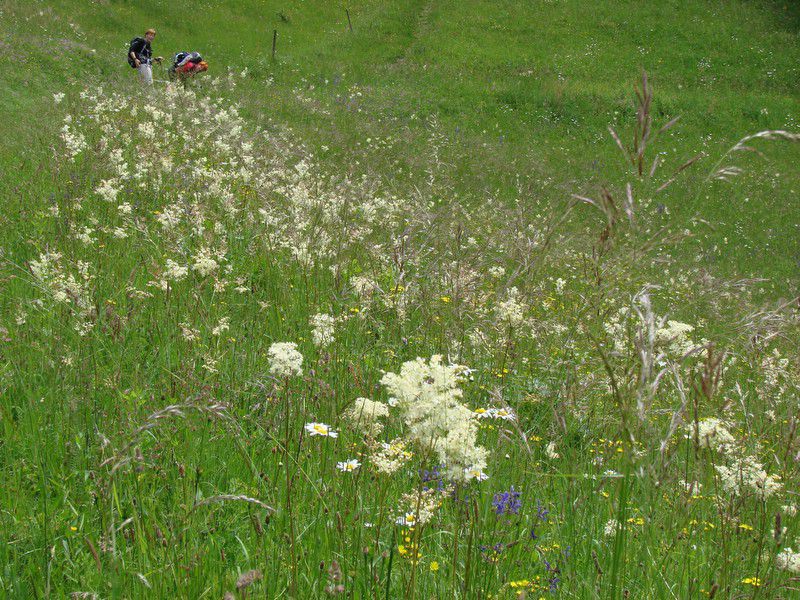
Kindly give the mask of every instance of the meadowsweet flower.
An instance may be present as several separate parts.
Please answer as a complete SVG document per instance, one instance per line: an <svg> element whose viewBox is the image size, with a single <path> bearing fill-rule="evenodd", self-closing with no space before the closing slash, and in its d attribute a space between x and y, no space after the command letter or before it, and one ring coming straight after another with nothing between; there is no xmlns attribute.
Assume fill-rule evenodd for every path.
<svg viewBox="0 0 800 600"><path fill-rule="evenodd" d="M796 574L800 574L800 552L794 552L791 548L787 547L782 550L776 557L776 566L781 569Z"/></svg>
<svg viewBox="0 0 800 600"><path fill-rule="evenodd" d="M402 495L400 502L403 509L395 521L397 525L408 527L412 527L424 525L430 522L433 518L437 509L442 505L442 493L434 489L429 489L418 493L407 493Z"/></svg>
<svg viewBox="0 0 800 600"><path fill-rule="evenodd" d="M735 439L726 428L726 423L714 417L704 419L696 423L690 423L687 427L688 433L686 437L693 440L697 438L700 447L706 448L723 450L735 444Z"/></svg>
<svg viewBox="0 0 800 600"><path fill-rule="evenodd" d="M389 415L389 409L388 405L365 398L357 398L352 406L343 415L353 429L360 429L366 435L370 437L375 438L383 431L383 424L378 420Z"/></svg>
<svg viewBox="0 0 800 600"><path fill-rule="evenodd" d="M495 308L495 313L499 321L503 322L513 327L521 325L524 321L524 312L526 307L520 300L520 295L519 291L516 287L512 287L508 291L506 300L497 304Z"/></svg>
<svg viewBox="0 0 800 600"><path fill-rule="evenodd" d="M165 262L165 268L162 275L164 279L175 281L180 281L186 278L188 274L188 266L184 266L171 259L167 259Z"/></svg>
<svg viewBox="0 0 800 600"><path fill-rule="evenodd" d="M213 273L219 268L219 264L217 262L212 256L208 249L202 247L198 252L194 259L194 263L192 265L192 269L200 275L200 276L205 277Z"/></svg>
<svg viewBox="0 0 800 600"><path fill-rule="evenodd" d="M311 436L318 436L334 438L338 437L338 433L332 429L329 425L322 423L313 422L305 424L305 429L309 434Z"/></svg>
<svg viewBox="0 0 800 600"><path fill-rule="evenodd" d="M413 453L408 451L404 442L400 439L396 439L389 442L381 443L380 448L371 455L370 459L378 472L389 475L393 474L403 466L406 462L412 458Z"/></svg>
<svg viewBox="0 0 800 600"><path fill-rule="evenodd" d="M70 157L74 159L80 153L87 148L85 137L81 132L73 132L68 121L66 122L61 131L61 137L66 147L67 152Z"/></svg>
<svg viewBox="0 0 800 600"><path fill-rule="evenodd" d="M487 450L477 445L477 424L472 417L474 413L459 401L463 393L459 386L463 378L464 368L459 365L443 365L441 356L435 354L429 361L419 358L404 363L399 374L385 373L381 381L386 386L402 413L411 439L421 446L432 450L438 457L438 463L445 465L450 479L463 481L473 478L481 479L486 464Z"/></svg>
<svg viewBox="0 0 800 600"><path fill-rule="evenodd" d="M660 328L655 332L656 344L665 347L674 355L680 356L692 350L695 346L688 335L694 331L694 327L688 324L672 320L669 320L665 327Z"/></svg>
<svg viewBox="0 0 800 600"><path fill-rule="evenodd" d="M300 376L303 373L302 368L303 356L297 349L297 345L292 342L278 342L272 344L268 351L268 357L270 365L270 372L274 375L280 377Z"/></svg>
<svg viewBox="0 0 800 600"><path fill-rule="evenodd" d="M183 339L189 342L197 341L200 337L200 331L192 327L187 323L183 322L178 324L179 325Z"/></svg>
<svg viewBox="0 0 800 600"><path fill-rule="evenodd" d="M762 499L773 495L783 487L778 476L768 475L761 464L753 457L748 456L735 460L731 466L719 465L715 467L719 475L723 489L732 494L740 495L747 491L755 492Z"/></svg>
<svg viewBox="0 0 800 600"><path fill-rule="evenodd" d="M217 325L212 329L212 335L217 336L221 335L224 332L229 330L230 326L230 317L222 317L219 321Z"/></svg>
<svg viewBox="0 0 800 600"><path fill-rule="evenodd" d="M62 102L65 96L65 94L61 92L59 92L53 94L53 99L55 104L58 104Z"/></svg>
<svg viewBox="0 0 800 600"><path fill-rule="evenodd" d="M115 202L119 193L118 182L112 179L107 179L102 181L95 191L102 200L110 203Z"/></svg>
<svg viewBox="0 0 800 600"><path fill-rule="evenodd" d="M341 462L337 462L336 468L343 472L352 472L359 468L362 464L356 459L351 459Z"/></svg>
<svg viewBox="0 0 800 600"><path fill-rule="evenodd" d="M312 338L315 345L319 347L325 347L331 344L334 340L335 320L333 316L326 314L317 314L311 317L311 324L313 328L312 333Z"/></svg>
<svg viewBox="0 0 800 600"><path fill-rule="evenodd" d="M604 527L604 534L607 538L615 535L620 526L620 524L617 520L612 518L608 520Z"/></svg>

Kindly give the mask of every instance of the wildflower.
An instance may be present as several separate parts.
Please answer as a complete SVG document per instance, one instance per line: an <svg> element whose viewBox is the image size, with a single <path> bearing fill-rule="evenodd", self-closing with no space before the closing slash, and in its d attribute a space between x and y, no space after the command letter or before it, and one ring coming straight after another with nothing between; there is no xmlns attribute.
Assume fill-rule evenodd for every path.
<svg viewBox="0 0 800 600"><path fill-rule="evenodd" d="M418 493L407 493L402 495L400 503L403 509L399 516L396 519L396 524L403 526L410 527L426 524L431 521L436 511L441 505L443 496L438 490L432 489L428 489Z"/></svg>
<svg viewBox="0 0 800 600"><path fill-rule="evenodd" d="M312 333L312 338L315 345L319 347L325 347L331 344L334 340L334 335L335 319L331 315L325 314L317 314L311 317L311 324L313 328Z"/></svg>
<svg viewBox="0 0 800 600"><path fill-rule="evenodd" d="M541 501L537 499L536 504L537 513L536 516L540 521L547 521L549 516L550 510L545 507L541 502Z"/></svg>
<svg viewBox="0 0 800 600"><path fill-rule="evenodd" d="M517 287L513 287L508 290L507 299L499 303L495 308L495 313L499 321L503 322L513 327L523 324L525 307L519 300L520 295Z"/></svg>
<svg viewBox="0 0 800 600"><path fill-rule="evenodd" d="M221 335L224 332L229 330L230 324L230 317L222 317L219 321L217 325L212 329L212 335L217 336Z"/></svg>
<svg viewBox="0 0 800 600"><path fill-rule="evenodd" d="M726 450L724 449L735 444L735 439L726 428L726 424L718 419L714 417L703 419L697 423L692 423L687 426L687 438L693 439L697 439L700 447L714 449Z"/></svg>
<svg viewBox="0 0 800 600"><path fill-rule="evenodd" d="M65 95L63 92L53 93L53 99L55 104L59 104L64 99Z"/></svg>
<svg viewBox="0 0 800 600"><path fill-rule="evenodd" d="M421 470L420 474L423 484L423 490L426 491L433 488L428 484L436 481L436 490L440 492L444 491L445 485L439 466L435 466L432 470Z"/></svg>
<svg viewBox="0 0 800 600"><path fill-rule="evenodd" d="M744 584L749 585L756 587L760 587L762 585L762 581L760 578L756 577L747 577L742 580L743 585Z"/></svg>
<svg viewBox="0 0 800 600"><path fill-rule="evenodd" d="M278 342L272 344L268 351L268 356L270 364L270 371L274 376L283 377L298 376L302 375L302 368L303 356L297 349L297 345L292 342Z"/></svg>
<svg viewBox="0 0 800 600"><path fill-rule="evenodd" d="M512 421L516 419L514 411L508 408L492 408L479 408L474 411L474 416L479 419L498 419Z"/></svg>
<svg viewBox="0 0 800 600"><path fill-rule="evenodd" d="M776 566L781 569L796 574L800 574L800 552L793 552L791 548L787 547L782 550L776 557Z"/></svg>
<svg viewBox="0 0 800 600"><path fill-rule="evenodd" d="M463 367L442 364L442 357L436 354L428 362L421 358L403 363L400 374L385 373L381 381L397 401L399 407L403 413L410 437L422 446L431 448L437 455L439 463L445 465L450 479L463 481L473 478L480 480L487 478L483 472L486 462L487 450L477 445L477 425L472 417L472 411L458 401L464 392L458 387L463 378Z"/></svg>
<svg viewBox="0 0 800 600"><path fill-rule="evenodd" d="M352 472L359 468L362 464L356 459L349 459L349 460L336 463L337 469L343 472Z"/></svg>
<svg viewBox="0 0 800 600"><path fill-rule="evenodd" d="M375 467L378 472L390 475L400 469L414 454L406 450L405 444L401 439L396 439L388 443L382 443L379 451L373 453L370 458Z"/></svg>
<svg viewBox="0 0 800 600"><path fill-rule="evenodd" d="M473 468L465 468L463 478L465 480L469 480L474 479L480 482L486 480L489 476L482 470L477 468L471 467Z"/></svg>
<svg viewBox="0 0 800 600"><path fill-rule="evenodd" d="M406 513L398 517L395 521L397 525L409 527L414 527L417 523L417 518L415 513L411 512L410 513Z"/></svg>
<svg viewBox="0 0 800 600"><path fill-rule="evenodd" d="M432 561L430 564L429 568L431 572L437 572L439 569L439 565L438 561Z"/></svg>
<svg viewBox="0 0 800 600"><path fill-rule="evenodd" d="M521 492L514 489L513 484L509 491L496 493L494 496L492 503L494 510L497 515L510 514L517 514L522 506L521 499L520 501Z"/></svg>
<svg viewBox="0 0 800 600"><path fill-rule="evenodd" d="M202 248L198 253L194 260L192 267L193 270L203 277L205 277L216 271L220 266L207 249Z"/></svg>
<svg viewBox="0 0 800 600"><path fill-rule="evenodd" d="M608 520L604 527L604 534L607 538L615 535L620 526L619 522L614 518Z"/></svg>
<svg viewBox="0 0 800 600"><path fill-rule="evenodd" d="M313 422L305 424L305 429L309 434L311 436L318 436L335 438L338 437L338 433L332 429L329 425L322 423Z"/></svg>
<svg viewBox="0 0 800 600"><path fill-rule="evenodd" d="M715 467L720 477L723 488L731 494L742 494L745 490L755 491L760 498L768 498L783 487L778 476L768 475L761 464L750 456L735 460L732 467L721 465Z"/></svg>
<svg viewBox="0 0 800 600"><path fill-rule="evenodd" d="M343 415L354 429L360 427L365 435L374 438L378 436L383 429L383 425L378 419L389 416L389 408L386 404L365 398L357 398L353 405Z"/></svg>
<svg viewBox="0 0 800 600"><path fill-rule="evenodd" d="M174 281L182 281L188 274L188 266L184 266L171 259L167 259L166 262L162 278Z"/></svg>
<svg viewBox="0 0 800 600"><path fill-rule="evenodd" d="M690 333L694 331L694 327L684 323L672 320L669 320L665 327L658 329L655 334L656 344L666 347L673 355L683 355L690 351L695 346L688 337Z"/></svg>
<svg viewBox="0 0 800 600"><path fill-rule="evenodd" d="M556 444L553 440L546 445L545 452L549 459L556 459L560 458L560 454L555 451Z"/></svg>
<svg viewBox="0 0 800 600"><path fill-rule="evenodd" d="M120 190L116 187L117 183L114 179L108 179L102 181L95 191L103 200L110 203L116 201L119 191Z"/></svg>
<svg viewBox="0 0 800 600"><path fill-rule="evenodd" d="M191 327L188 323L183 322L178 324L181 329L181 334L184 340L191 342L198 340L200 336L200 332L196 329Z"/></svg>

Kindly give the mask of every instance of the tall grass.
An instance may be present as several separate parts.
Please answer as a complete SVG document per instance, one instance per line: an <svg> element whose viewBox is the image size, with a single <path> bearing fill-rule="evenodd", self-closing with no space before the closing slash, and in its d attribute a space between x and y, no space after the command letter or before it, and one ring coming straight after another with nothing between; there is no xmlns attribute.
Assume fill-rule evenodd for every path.
<svg viewBox="0 0 800 600"><path fill-rule="evenodd" d="M53 174L54 195L29 211L27 243L4 255L3 428L3 591L10 596L132 597L315 596L349 594L355 597L606 597L789 596L793 585L787 546L797 550L796 501L797 304L754 305L748 281L729 282L670 258L674 248L692 237L691 229L676 234L658 204L639 194L659 187L638 168L621 190L611 184L559 208L533 213L519 202L465 199L460 208L440 201L452 188L433 160L425 188L402 193L378 171L356 178L327 170L289 130L254 128L231 101L243 77L234 72L216 82L220 96L173 88L143 95L91 90L69 97L49 109L66 127L52 144L66 157ZM434 355L469 368L443 388L424 376L398 407L389 407L384 372L400 373L404 362ZM462 402L489 457L484 467L440 460L461 455L458 437L443 452L440 440L456 427ZM402 403L439 394L428 439ZM302 356L301 373L276 367L276 342L295 342ZM644 82L635 127L638 150L652 121L649 86ZM374 429L350 410L359 397L387 406Z"/></svg>

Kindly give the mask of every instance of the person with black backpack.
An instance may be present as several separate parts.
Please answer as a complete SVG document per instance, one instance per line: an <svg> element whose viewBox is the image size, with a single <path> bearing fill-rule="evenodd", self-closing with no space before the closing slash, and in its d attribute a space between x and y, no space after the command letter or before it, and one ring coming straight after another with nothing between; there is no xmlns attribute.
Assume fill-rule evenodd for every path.
<svg viewBox="0 0 800 600"><path fill-rule="evenodd" d="M184 83L196 74L208 70L208 64L198 52L189 52L183 51L175 54L172 64L168 71L169 78L173 80L177 79Z"/></svg>
<svg viewBox="0 0 800 600"><path fill-rule="evenodd" d="M128 62L131 67L138 70L142 82L148 85L152 85L152 61L160 62L163 58L159 57L153 59L152 52L151 43L155 37L156 33L154 29L148 29L145 33L143 38L138 36L132 40L129 47L128 56Z"/></svg>

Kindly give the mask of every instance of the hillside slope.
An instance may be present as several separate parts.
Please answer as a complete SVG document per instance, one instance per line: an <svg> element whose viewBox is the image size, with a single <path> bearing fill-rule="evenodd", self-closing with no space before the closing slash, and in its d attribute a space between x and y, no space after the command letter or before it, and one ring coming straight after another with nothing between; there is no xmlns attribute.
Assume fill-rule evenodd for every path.
<svg viewBox="0 0 800 600"><path fill-rule="evenodd" d="M583 3L453 1L353 2L349 6L354 31L349 33L344 8L336 3L242 1L237 3L195 2L190 11L173 2L27 2L4 0L0 28L0 59L7 65L0 74L4 92L0 104L8 122L0 147L0 162L5 166L4 189L30 186L53 156L46 149L59 125L49 120L52 93L77 86L115 86L134 77L123 60L127 41L149 25L159 29L155 52L168 56L180 49L199 49L210 59L213 74L249 68L239 99L255 119L275 118L305 136L309 143L333 149L329 158L347 170L355 161L390 172L397 161L410 162L411 179L425 171L432 118L459 195L511 191L520 173L530 178L532 193L551 202L561 203L570 193L590 191L595 182L617 183L627 176L606 127L630 130L632 86L644 68L655 86L657 120L682 119L660 148L668 170L701 151L708 155L689 177L705 175L723 151L745 135L763 129L797 129L800 106L798 28L800 9L796 3L674 0L645 5L637 2L597 3L589 13ZM701 191L689 185L665 203L674 213L699 214L713 225L704 248L713 248L735 239L737 248L703 258L727 274L758 275L763 254L773 255L768 267L782 282L796 274L800 255L795 242L799 183L794 165L798 153L766 146L769 162L747 160L747 173L738 186ZM402 154L364 152L366 138L403 138ZM277 62L270 61L272 30L278 30Z"/></svg>

